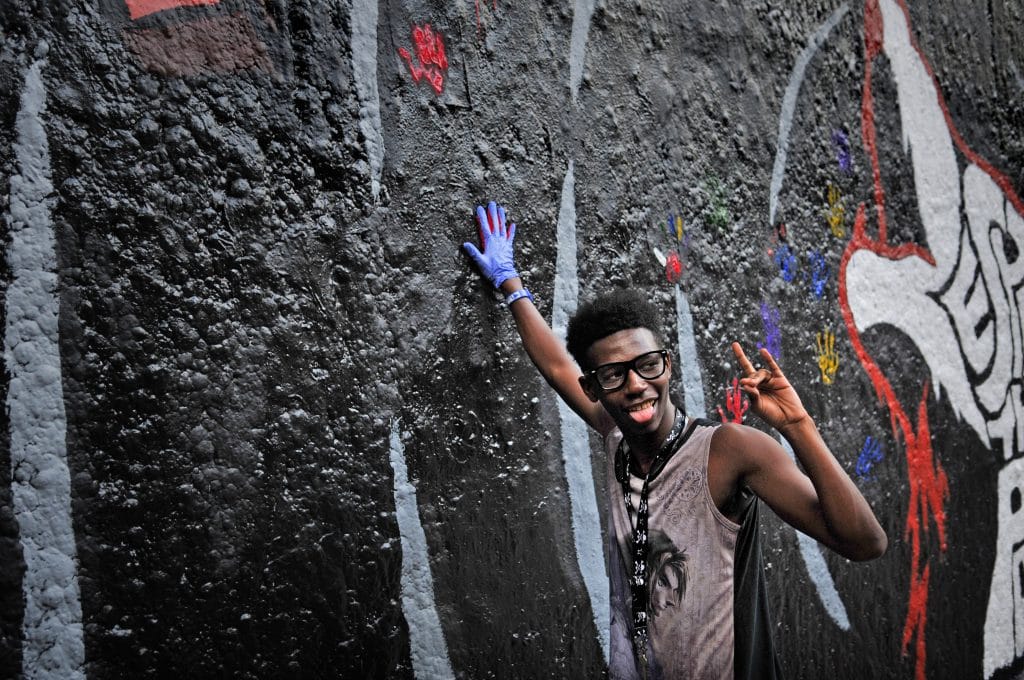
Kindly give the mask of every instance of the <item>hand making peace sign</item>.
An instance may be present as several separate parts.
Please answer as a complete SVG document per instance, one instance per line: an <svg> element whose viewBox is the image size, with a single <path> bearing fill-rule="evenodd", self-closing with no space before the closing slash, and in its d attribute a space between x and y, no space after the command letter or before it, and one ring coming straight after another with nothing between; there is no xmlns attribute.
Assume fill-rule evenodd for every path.
<svg viewBox="0 0 1024 680"><path fill-rule="evenodd" d="M764 348L760 348L760 354L767 367L755 369L738 342L733 342L731 346L743 374L739 381L739 386L747 395L754 413L771 426L780 431L798 423L809 417L798 395L768 350Z"/></svg>

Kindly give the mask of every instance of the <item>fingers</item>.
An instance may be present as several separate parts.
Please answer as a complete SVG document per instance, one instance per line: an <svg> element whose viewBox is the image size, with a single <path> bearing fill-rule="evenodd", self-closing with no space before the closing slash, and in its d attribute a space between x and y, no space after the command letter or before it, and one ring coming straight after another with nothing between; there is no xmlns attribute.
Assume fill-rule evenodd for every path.
<svg viewBox="0 0 1024 680"><path fill-rule="evenodd" d="M745 376L749 377L755 373L755 369L745 354L742 348L738 342L733 342L731 345L732 350Z"/></svg>
<svg viewBox="0 0 1024 680"><path fill-rule="evenodd" d="M513 241L515 234L516 226L514 223L510 225L508 232L508 241Z"/></svg>
<svg viewBox="0 0 1024 680"><path fill-rule="evenodd" d="M485 237L485 230L488 234L490 231L486 214L482 206L477 206L476 211L476 218L478 223L478 227L480 243L483 244L486 242Z"/></svg>
<svg viewBox="0 0 1024 680"><path fill-rule="evenodd" d="M760 348L760 354L772 373L781 375L782 373L781 369L776 362L767 348Z"/></svg>
<svg viewBox="0 0 1024 680"><path fill-rule="evenodd" d="M479 267L483 268L484 264L483 260L483 256L475 245L466 241L462 246L464 250L474 261Z"/></svg>
<svg viewBox="0 0 1024 680"><path fill-rule="evenodd" d="M499 211L497 204L493 201L488 204L487 210L490 223L490 227L491 233L504 237L504 227L503 222L500 218Z"/></svg>
<svg viewBox="0 0 1024 680"><path fill-rule="evenodd" d="M506 228L507 215L504 207L491 200L487 205L486 209L482 206L477 206L476 213L481 243L486 245L487 236L494 235L510 240L514 232L514 226Z"/></svg>

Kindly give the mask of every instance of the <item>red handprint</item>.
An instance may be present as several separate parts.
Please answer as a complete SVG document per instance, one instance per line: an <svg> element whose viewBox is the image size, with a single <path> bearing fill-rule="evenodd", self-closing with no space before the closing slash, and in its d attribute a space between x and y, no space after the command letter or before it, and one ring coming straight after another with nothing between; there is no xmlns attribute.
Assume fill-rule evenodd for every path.
<svg viewBox="0 0 1024 680"><path fill-rule="evenodd" d="M412 34L417 65L414 61L412 56L406 48L399 48L398 53L407 63L413 78L418 83L424 76L439 96L442 92L444 85L444 73L448 68L448 64L443 39L440 33L435 33L429 23L422 27L415 26Z"/></svg>
<svg viewBox="0 0 1024 680"><path fill-rule="evenodd" d="M726 389L726 407L731 414L731 418L727 419L721 406L717 407L721 422L743 423L743 417L749 408L749 402L742 390L739 389L738 378L733 378L731 386Z"/></svg>

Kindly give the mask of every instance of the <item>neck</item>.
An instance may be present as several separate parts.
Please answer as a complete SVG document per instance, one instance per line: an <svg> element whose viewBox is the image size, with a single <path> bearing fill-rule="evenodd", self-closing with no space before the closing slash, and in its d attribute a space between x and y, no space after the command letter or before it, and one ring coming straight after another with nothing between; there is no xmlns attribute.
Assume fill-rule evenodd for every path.
<svg viewBox="0 0 1024 680"><path fill-rule="evenodd" d="M655 458L665 443L671 431L675 421L676 411L674 405L669 415L655 432L639 435L625 436L626 441L633 459L643 474L647 474Z"/></svg>

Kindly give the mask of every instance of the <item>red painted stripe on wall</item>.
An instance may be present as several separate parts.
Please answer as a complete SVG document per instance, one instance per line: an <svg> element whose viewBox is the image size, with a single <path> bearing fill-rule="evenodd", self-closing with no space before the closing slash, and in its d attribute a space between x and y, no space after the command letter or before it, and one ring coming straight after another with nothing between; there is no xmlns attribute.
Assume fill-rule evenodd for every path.
<svg viewBox="0 0 1024 680"><path fill-rule="evenodd" d="M219 4L220 0L125 0L132 20L136 20L142 17L161 11L183 7L211 5Z"/></svg>
<svg viewBox="0 0 1024 680"><path fill-rule="evenodd" d="M166 76L181 76L205 73L233 73L247 69L258 69L269 73L274 70L266 45L260 40L248 18L241 14L193 20L172 28L150 29L131 29L124 31L125 42L147 70Z"/></svg>

